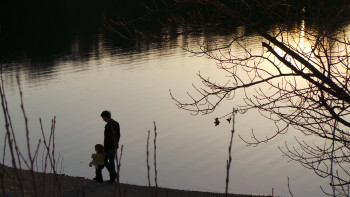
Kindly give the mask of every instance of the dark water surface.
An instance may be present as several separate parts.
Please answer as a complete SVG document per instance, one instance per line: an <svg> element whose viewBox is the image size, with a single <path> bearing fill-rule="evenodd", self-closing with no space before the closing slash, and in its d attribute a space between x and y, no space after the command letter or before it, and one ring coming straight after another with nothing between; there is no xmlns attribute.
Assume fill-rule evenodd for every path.
<svg viewBox="0 0 350 197"><path fill-rule="evenodd" d="M18 34L5 41L2 48L1 61L4 82L11 115L21 146L25 147L25 140L23 118L20 108L19 92L16 80L18 75L24 95L24 103L29 120L33 148L40 133L39 117L43 119L45 131L49 131L51 118L56 117L56 149L63 157L62 163L65 174L90 178L94 177L94 169L89 167L90 157L96 143L102 143L104 123L99 115L105 109L111 110L113 118L121 124L121 143L124 147L121 170L121 182L147 186L146 155L147 130L153 131L153 120L157 125L157 161L159 186L179 189L224 192L230 132L232 126L228 123L215 127L213 122L215 117L223 116L242 103L242 93L238 93L235 99L222 104L214 114L193 116L189 112L178 109L168 90L180 100L188 100L187 92L194 92L192 85L202 86L197 73L210 76L218 80L227 81L224 74L217 69L215 62L204 57L193 57L179 46L188 45L195 48L206 39L221 41L229 40L229 35L209 35L183 36L169 42L153 42L141 41L130 44L116 39L115 35L104 31L101 27L58 32ZM319 186L325 186L328 180L323 180L310 171L293 162L287 162L277 147L284 145L285 141L292 146L295 133L291 130L290 134L282 136L268 143L255 147L246 146L238 136L249 139L252 129L262 137L276 130L273 124L254 111L236 116L236 134L234 138L229 192L249 194L271 194L273 187L275 195L288 196L287 176L295 196L323 196ZM259 37L252 36L248 40L251 48L260 50L261 45ZM0 114L0 125L4 125L3 115ZM235 53L243 52L234 46ZM1 128L1 137L4 137L4 128ZM153 147L153 132L150 146ZM107 179L106 170L103 178ZM153 165L153 154L150 161Z"/></svg>

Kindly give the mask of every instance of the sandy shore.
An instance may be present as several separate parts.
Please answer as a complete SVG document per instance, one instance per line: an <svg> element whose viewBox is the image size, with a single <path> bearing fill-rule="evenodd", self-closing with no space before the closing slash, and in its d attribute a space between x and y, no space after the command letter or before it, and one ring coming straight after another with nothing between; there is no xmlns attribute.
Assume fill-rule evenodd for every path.
<svg viewBox="0 0 350 197"><path fill-rule="evenodd" d="M119 193L116 189L118 185L111 183L96 183L95 181L79 177L74 177L63 175L58 175L38 173L31 173L27 170L15 170L12 168L0 166L0 179L1 189L0 196L6 195L13 196L23 196L23 192L25 196L37 196L34 194L39 193L39 196L51 196L74 197L106 197L119 196ZM127 184L120 184L120 193L122 196L135 197L140 197L145 196L150 197L154 196L165 197L220 197L224 196L224 194L194 191L187 191L174 189L160 188L158 189L158 193L156 196L156 189L153 187L139 186ZM252 197L252 195L246 195L230 194L229 197ZM38 192L35 192L34 185L36 186ZM21 184L22 184L23 191L19 186Z"/></svg>

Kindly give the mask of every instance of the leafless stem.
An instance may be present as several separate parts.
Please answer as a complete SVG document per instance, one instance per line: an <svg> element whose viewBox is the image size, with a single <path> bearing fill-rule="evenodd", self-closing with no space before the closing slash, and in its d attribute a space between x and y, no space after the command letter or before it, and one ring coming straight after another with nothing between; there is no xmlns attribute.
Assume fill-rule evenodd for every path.
<svg viewBox="0 0 350 197"><path fill-rule="evenodd" d="M235 121L234 122L235 118L235 111L233 108L232 117L232 126L230 142L228 150L228 159L226 165L226 179L225 196L227 197L228 195L229 180L230 168L232 160L231 152L233 140L234 133L235 131L234 127Z"/></svg>
<svg viewBox="0 0 350 197"><path fill-rule="evenodd" d="M148 186L149 187L151 187L150 176L150 172L149 157L149 142L150 134L150 130L148 130L148 135L147 140L146 151L147 149L146 154L147 158L146 156L147 170Z"/></svg>
<svg viewBox="0 0 350 197"><path fill-rule="evenodd" d="M116 196L116 191L118 191L119 197L123 196L122 195L121 193L120 178L120 172L121 162L123 151L123 146L122 144L121 149L119 157L118 156L118 150L116 151L116 155L115 159L116 157L117 171L117 182L115 186L114 196Z"/></svg>
<svg viewBox="0 0 350 197"><path fill-rule="evenodd" d="M41 120L39 121L41 126L42 136L38 141L33 152L31 151L30 134L27 115L25 111L24 104L23 94L20 83L19 77L17 77L17 81L19 89L20 99L20 104L24 120L26 140L25 139L26 146L26 150L22 151L17 145L15 132L12 126L12 120L11 120L7 104L3 80L0 72L1 77L0 90L1 105L4 116L6 133L3 151L4 156L2 166L1 164L0 184L4 192L6 188L4 185L4 177L6 177L7 184L13 184L13 188L16 195L19 190L22 196L27 196L24 188L29 183L24 183L20 170L22 170L21 162L24 163L30 175L30 185L33 189L31 193L32 196L60 196L61 191L59 182L57 178L57 169L60 156L56 162L55 151L55 140L54 136L55 132L55 117L52 121L50 137L47 142ZM46 173L48 163L49 161L54 177L53 184L46 181ZM10 169L4 166L5 162L6 146L8 146L11 158L12 169ZM40 170L38 164L40 154L41 156L42 167ZM50 184L49 187L53 187L53 190L44 190L48 185L46 184ZM35 172L39 170L42 171L39 175Z"/></svg>
<svg viewBox="0 0 350 197"><path fill-rule="evenodd" d="M157 174L157 170L156 155L156 139L157 137L156 124L154 120L154 136L155 134L154 139L154 164L155 180L156 192L155 196L157 197L158 195L158 189Z"/></svg>
<svg viewBox="0 0 350 197"><path fill-rule="evenodd" d="M23 184L19 174L16 162L15 151L18 159L19 164L20 162L20 157L18 151L18 150L16 147L16 152L13 147L13 142L16 142L15 140L15 136L13 130L12 131L12 140L11 138L11 134L10 130L11 120L9 117L9 111L7 106L6 95L4 89L4 84L2 76L2 73L0 73L1 80L0 89L0 93L2 109L5 121L6 136L7 136L8 143L11 156L11 159L12 165L14 168L15 174L18 180L18 182L22 196L24 196L24 193ZM6 148L6 147L4 147L4 151L7 149ZM15 143L15 148L16 146L17 148L16 143ZM4 156L5 156L5 152L4 152ZM5 145L3 146L6 146L6 142Z"/></svg>

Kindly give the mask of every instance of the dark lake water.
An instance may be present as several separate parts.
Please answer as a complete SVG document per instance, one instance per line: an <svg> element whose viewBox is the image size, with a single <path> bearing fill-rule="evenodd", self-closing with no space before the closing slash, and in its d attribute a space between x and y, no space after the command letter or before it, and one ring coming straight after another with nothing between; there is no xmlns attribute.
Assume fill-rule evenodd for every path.
<svg viewBox="0 0 350 197"><path fill-rule="evenodd" d="M223 103L213 114L192 116L189 112L178 109L171 97L169 91L180 100L188 100L187 92L194 92L192 85L202 86L198 76L198 72L216 79L226 81L225 74L218 70L214 61L203 57L194 57L180 47L186 44L195 48L206 39L222 42L229 41L230 35L200 35L182 36L169 42L155 42L139 41L131 45L120 42L111 33L105 32L101 27L94 30L70 32L58 37L54 34L19 36L6 41L7 50L3 50L2 63L3 78L11 115L17 135L22 147L25 148L23 118L20 107L19 91L16 80L18 75L22 88L25 107L29 120L33 148L40 133L39 117L43 118L44 130L49 131L52 117L56 116L56 151L63 155L62 166L66 175L94 178L94 170L88 166L95 143L102 143L104 123L99 115L105 109L111 110L113 118L121 124L121 143L124 147L121 169L121 182L130 184L147 185L146 156L146 143L148 130L153 131L153 120L157 125L157 161L159 186L179 189L218 192L225 192L226 164L231 126L227 123L216 127L213 122L215 117L223 116L242 103L242 93L238 92L235 99ZM236 116L236 130L232 150L232 161L229 190L233 193L270 195L273 189L275 195L288 196L287 176L295 196L324 196L319 187L327 185L328 179L321 179L312 172L293 162L289 162L277 148L287 143L293 146L294 136L301 137L292 130L288 134L256 147L247 146L237 135L249 140L252 130L263 136L270 134L275 130L274 124L263 117L256 111L251 111ZM252 35L248 40L249 47L255 50L261 50L261 38ZM4 125L3 115L0 114L0 125ZM234 46L234 54L243 52ZM4 137L4 130L2 126L0 136ZM149 162L153 164L153 156ZM236 33L243 31L239 28ZM108 178L105 170L104 177Z"/></svg>

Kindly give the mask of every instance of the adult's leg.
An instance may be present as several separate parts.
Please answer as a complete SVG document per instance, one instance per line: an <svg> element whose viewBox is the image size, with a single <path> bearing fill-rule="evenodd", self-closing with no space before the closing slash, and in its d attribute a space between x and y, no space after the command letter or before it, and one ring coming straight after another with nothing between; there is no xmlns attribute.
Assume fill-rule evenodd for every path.
<svg viewBox="0 0 350 197"><path fill-rule="evenodd" d="M115 181L115 179L117 175L115 167L115 157L116 151L110 151L108 152L107 153L107 158L106 167L109 172L110 180L111 181Z"/></svg>

